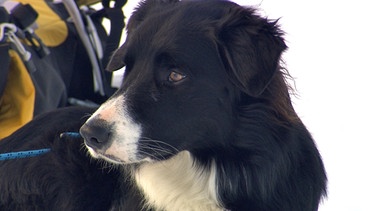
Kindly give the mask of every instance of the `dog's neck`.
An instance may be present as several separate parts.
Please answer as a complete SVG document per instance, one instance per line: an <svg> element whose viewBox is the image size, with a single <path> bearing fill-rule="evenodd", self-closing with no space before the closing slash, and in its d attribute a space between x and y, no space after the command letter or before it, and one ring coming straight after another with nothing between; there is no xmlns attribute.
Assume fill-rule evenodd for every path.
<svg viewBox="0 0 375 211"><path fill-rule="evenodd" d="M133 175L137 185L138 185L144 194L146 199L146 205L157 210L164 210L168 211L175 210L223 210L220 205L217 193L216 176L216 167L213 161L210 168L199 167L194 162L189 152L183 151L168 160L150 163L142 163Z"/></svg>

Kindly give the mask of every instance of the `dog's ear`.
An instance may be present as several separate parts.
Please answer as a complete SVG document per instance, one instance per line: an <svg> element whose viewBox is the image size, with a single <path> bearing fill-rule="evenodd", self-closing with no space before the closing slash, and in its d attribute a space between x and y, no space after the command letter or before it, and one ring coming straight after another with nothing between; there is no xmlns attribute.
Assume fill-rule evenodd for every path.
<svg viewBox="0 0 375 211"><path fill-rule="evenodd" d="M220 19L217 33L219 50L221 56L231 78L236 85L244 92L251 96L257 97L262 94L267 87L276 71L278 71L281 54L287 47L282 37L283 33L279 29L277 25L277 21L271 22L266 19L256 15L254 10L249 8L244 8L237 5L224 8L227 10L224 16Z"/></svg>
<svg viewBox="0 0 375 211"><path fill-rule="evenodd" d="M115 51L107 65L105 69L107 71L115 71L125 66L124 58L125 56L125 44L123 45Z"/></svg>

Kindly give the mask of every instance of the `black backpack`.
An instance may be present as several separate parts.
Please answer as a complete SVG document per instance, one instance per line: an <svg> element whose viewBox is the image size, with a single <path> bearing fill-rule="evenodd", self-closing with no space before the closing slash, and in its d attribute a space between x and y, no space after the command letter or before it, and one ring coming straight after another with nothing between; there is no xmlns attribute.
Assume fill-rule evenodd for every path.
<svg viewBox="0 0 375 211"><path fill-rule="evenodd" d="M0 133L0 139L6 136L29 121L35 116L44 112L60 107L75 105L95 106L105 101L116 90L110 86L112 74L103 70L108 62L112 52L119 46L120 38L125 25L122 8L128 0L117 0L112 8L110 5L110 0L102 0L102 9L94 10L88 5L78 5L74 0L66 0L60 3L49 1L18 0L22 2L11 9L4 7L0 7ZM102 23L103 18L108 18L111 24L109 33L107 33ZM36 30L35 22L40 26Z"/></svg>

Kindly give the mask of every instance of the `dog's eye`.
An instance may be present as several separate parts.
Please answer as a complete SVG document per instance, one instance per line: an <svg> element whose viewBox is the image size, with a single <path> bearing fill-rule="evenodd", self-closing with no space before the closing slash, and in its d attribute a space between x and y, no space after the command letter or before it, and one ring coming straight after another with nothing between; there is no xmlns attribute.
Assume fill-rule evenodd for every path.
<svg viewBox="0 0 375 211"><path fill-rule="evenodd" d="M168 81L176 83L175 82L183 81L182 80L186 78L186 75L183 74L175 71L173 71L169 74L168 78Z"/></svg>

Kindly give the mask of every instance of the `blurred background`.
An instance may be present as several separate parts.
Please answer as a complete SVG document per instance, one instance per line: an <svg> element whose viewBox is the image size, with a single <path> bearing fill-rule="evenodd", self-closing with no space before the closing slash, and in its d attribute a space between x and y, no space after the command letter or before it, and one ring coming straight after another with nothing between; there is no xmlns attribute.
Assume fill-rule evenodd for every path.
<svg viewBox="0 0 375 211"><path fill-rule="evenodd" d="M373 201L375 196L375 155L374 151L375 87L374 78L375 42L374 38L375 28L375 6L373 2L364 0L352 1L345 0L341 1L336 0L326 1L320 0L310 1L273 0L252 1L239 0L239 4L257 6L262 14L272 19L280 18L279 22L282 28L286 33L285 37L289 48L283 57L287 68L294 79L297 95L293 97L293 103L296 110L315 139L324 161L329 181L328 188L328 198L321 204L320 211L368 211L375 210L375 205Z"/></svg>

